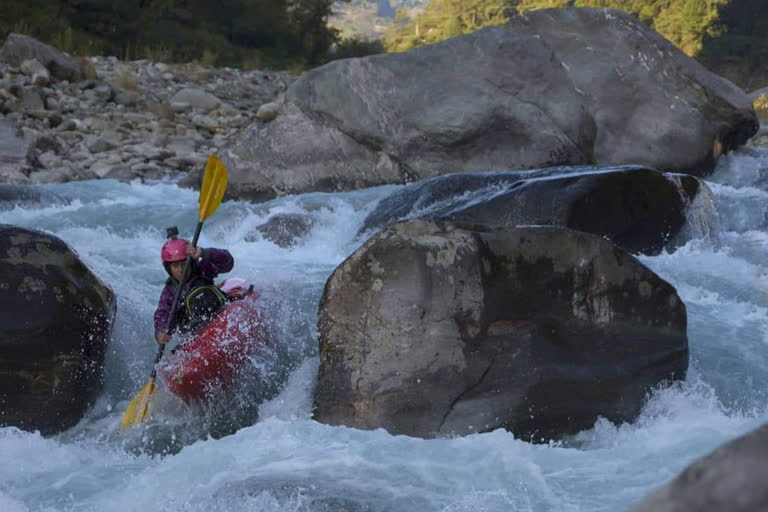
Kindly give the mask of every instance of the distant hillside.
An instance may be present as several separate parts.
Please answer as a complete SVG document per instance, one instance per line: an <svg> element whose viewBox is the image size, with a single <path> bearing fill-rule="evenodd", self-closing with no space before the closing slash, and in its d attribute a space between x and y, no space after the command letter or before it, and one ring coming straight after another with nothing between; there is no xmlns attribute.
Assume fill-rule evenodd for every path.
<svg viewBox="0 0 768 512"><path fill-rule="evenodd" d="M333 5L333 14L329 20L330 25L342 31L342 37L352 37L357 36L366 39L378 39L386 32L393 21L398 10L403 9L410 18L423 10L430 0L354 0L350 3L338 2Z"/></svg>

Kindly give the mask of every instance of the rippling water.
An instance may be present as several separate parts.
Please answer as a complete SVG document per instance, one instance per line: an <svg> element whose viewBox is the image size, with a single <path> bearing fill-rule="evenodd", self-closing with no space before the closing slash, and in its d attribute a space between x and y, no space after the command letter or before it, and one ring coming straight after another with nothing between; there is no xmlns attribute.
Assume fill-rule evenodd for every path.
<svg viewBox="0 0 768 512"><path fill-rule="evenodd" d="M0 222L46 230L66 240L98 275L113 287L119 300L116 327L107 357L105 390L96 406L78 426L49 440L14 428L0 428L0 510L13 512L58 510L243 511L610 511L625 510L701 455L768 420L768 200L768 151L747 149L724 158L709 181L722 217L723 232L714 240L693 241L676 251L641 260L676 287L688 310L691 368L686 382L653 391L642 415L634 423L617 425L601 419L590 429L556 444L532 445L502 431L451 439L425 440L318 424L310 419L315 374L318 364L316 322L318 301L326 279L337 265L362 243L354 235L374 203L397 187L383 187L345 194L308 194L260 204L226 201L205 224L199 244L229 248L237 261L232 275L257 282L273 321L271 327L280 349L280 364L270 370L281 392L260 406L260 421L222 438L207 437L201 414L166 396L161 414L146 428L122 434L117 425L128 401L148 377L156 348L152 338L151 316L165 276L158 258L166 227L175 224L190 237L196 220L197 194L168 183L144 184L101 181L45 186L72 201L67 206L0 211ZM283 249L266 240L243 241L254 228L276 213L303 213L316 221L310 232L293 249Z"/></svg>

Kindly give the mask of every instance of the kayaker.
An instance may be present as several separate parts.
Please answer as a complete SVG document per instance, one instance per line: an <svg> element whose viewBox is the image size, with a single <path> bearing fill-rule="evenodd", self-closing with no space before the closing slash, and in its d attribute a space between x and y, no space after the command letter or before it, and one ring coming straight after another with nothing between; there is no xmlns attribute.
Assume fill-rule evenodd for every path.
<svg viewBox="0 0 768 512"><path fill-rule="evenodd" d="M161 250L162 262L169 276L162 291L154 315L155 337L158 343L164 344L171 340L171 335L177 327L182 334L193 332L210 320L227 301L226 296L213 284L213 279L220 274L231 271L235 262L230 252L224 249L195 247L187 240L173 237L165 242ZM170 332L166 332L167 326L176 286L182 277L185 261L188 255L192 257L191 271L182 291L174 320L171 324Z"/></svg>

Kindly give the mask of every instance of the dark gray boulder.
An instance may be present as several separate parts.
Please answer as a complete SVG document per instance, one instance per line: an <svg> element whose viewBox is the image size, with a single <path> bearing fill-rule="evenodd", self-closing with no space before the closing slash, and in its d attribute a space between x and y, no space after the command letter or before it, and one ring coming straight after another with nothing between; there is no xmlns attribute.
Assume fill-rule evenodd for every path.
<svg viewBox="0 0 768 512"><path fill-rule="evenodd" d="M0 211L9 210L17 206L28 207L47 207L57 205L64 205L69 204L69 200L54 193L33 185L22 185L6 184L0 183Z"/></svg>
<svg viewBox="0 0 768 512"><path fill-rule="evenodd" d="M420 218L442 220L494 229L528 225L562 226L603 236L631 253L657 254L665 247L678 245L692 238L704 237L719 230L719 217L708 187L702 180L689 175L669 174L638 166L600 168L588 167L551 168L532 171L501 171L485 173L460 173L443 176L408 185L382 200L365 220L360 232L365 233L406 218Z"/></svg>
<svg viewBox="0 0 768 512"><path fill-rule="evenodd" d="M668 379L684 379L688 362L685 306L673 288L629 254L598 236L562 228L532 227L479 232L443 222L409 220L381 230L337 268L326 283L319 310L320 366L315 395L315 419L324 423L365 429L384 428L392 433L424 437L473 433L505 428L526 439L547 439L591 427L599 415L618 422L631 420L640 412L648 391Z"/></svg>
<svg viewBox="0 0 768 512"><path fill-rule="evenodd" d="M26 35L11 33L7 38L0 50L0 62L19 67L24 60L35 59L48 69L52 76L58 79L73 82L81 80L85 77L82 67L76 60L67 56L55 48Z"/></svg>
<svg viewBox="0 0 768 512"><path fill-rule="evenodd" d="M706 176L712 171L719 155L742 145L757 132L759 125L750 97L742 90L727 80L709 71L632 15L617 10L569 8L536 10L512 19L509 28L513 32L539 36L555 53L567 71L568 77L584 95L584 99L597 122L597 135L594 148L595 162L602 165L641 164L663 170Z"/></svg>
<svg viewBox="0 0 768 512"><path fill-rule="evenodd" d="M574 88L553 52L536 37L519 35L497 26L408 52L335 61L305 73L287 90L283 113L270 123L254 125L241 136L232 151L234 165L230 170L230 191L236 196L252 199L264 199L287 193L358 188L431 177L448 172L487 170L502 167L530 167L591 163L595 133L593 119L585 109L582 95Z"/></svg>
<svg viewBox="0 0 768 512"><path fill-rule="evenodd" d="M226 484L216 491L211 498L213 503L245 503L252 502L254 497L265 493L281 508L295 508L297 497L301 497L301 509L310 512L406 512L434 510L436 505L427 498L419 495L419 490L414 488L395 493L390 492L386 487L360 487L328 474L299 475L294 476L266 475L251 477Z"/></svg>
<svg viewBox="0 0 768 512"><path fill-rule="evenodd" d="M0 425L17 427L27 430L38 430L45 435L58 433L76 424L99 395L102 386L103 362L116 306L114 292L89 270L62 240L44 233L7 225L0 225L0 309Z"/></svg>
<svg viewBox="0 0 768 512"><path fill-rule="evenodd" d="M309 232L314 224L314 220L310 216L296 213L285 213L273 215L267 222L256 227L253 231L257 232L266 239L271 241L277 245L284 248L292 247L298 240ZM256 240L257 236L254 232L245 236L245 241L251 242Z"/></svg>
<svg viewBox="0 0 768 512"><path fill-rule="evenodd" d="M759 428L722 446L709 455L694 463L670 483L664 486L628 512L759 512L768 510L768 432L768 425L764 425Z"/></svg>

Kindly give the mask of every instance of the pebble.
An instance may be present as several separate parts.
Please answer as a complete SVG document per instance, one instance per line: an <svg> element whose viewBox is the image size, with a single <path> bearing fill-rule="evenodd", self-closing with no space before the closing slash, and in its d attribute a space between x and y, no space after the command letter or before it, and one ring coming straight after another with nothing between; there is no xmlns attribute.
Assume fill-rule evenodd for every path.
<svg viewBox="0 0 768 512"><path fill-rule="evenodd" d="M45 81L45 74L35 62L27 63L22 70L0 63L0 118L15 123L27 144L40 137L52 139L54 149L33 154L19 163L17 171L0 173L0 180L46 183L86 179L111 178L129 181L136 179L161 179L205 165L209 149L227 147L248 125L263 122L265 111L280 111L277 103L295 77L289 73L266 70L244 71L228 68L215 68L186 64L171 64L146 60L122 62L113 57L88 57L97 78L71 84L66 81ZM204 115L189 103L171 100L183 89L207 91L219 100L221 106ZM271 105L257 114L264 103Z"/></svg>

